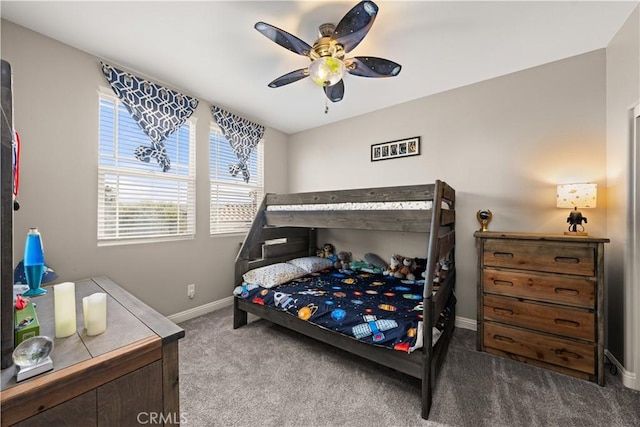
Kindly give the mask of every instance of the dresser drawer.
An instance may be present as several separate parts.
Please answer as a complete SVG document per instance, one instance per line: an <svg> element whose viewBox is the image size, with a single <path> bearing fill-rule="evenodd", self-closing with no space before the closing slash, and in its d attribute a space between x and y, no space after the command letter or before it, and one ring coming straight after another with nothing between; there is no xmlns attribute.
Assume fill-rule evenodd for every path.
<svg viewBox="0 0 640 427"><path fill-rule="evenodd" d="M496 324L491 322L485 322L483 330L483 342L485 347L496 349L532 359L590 374L594 374L596 369L595 360L595 354L596 348L595 344L580 343L549 336L545 334L533 332Z"/></svg>
<svg viewBox="0 0 640 427"><path fill-rule="evenodd" d="M549 333L591 341L595 341L595 315L587 311L558 306L528 302L523 302L515 299L489 295L485 295L483 310L484 320L510 324Z"/></svg>
<svg viewBox="0 0 640 427"><path fill-rule="evenodd" d="M595 249L583 244L575 244L568 242L546 242L542 241L536 242L516 240L512 241L497 239L493 240L486 240L484 244L483 263L487 266L510 268L588 276L595 276Z"/></svg>
<svg viewBox="0 0 640 427"><path fill-rule="evenodd" d="M483 288L485 292L521 298L535 299L548 302L564 304L591 309L595 308L595 291L597 283L594 279L576 276L572 277L540 273L540 274L501 270L485 268L482 273Z"/></svg>

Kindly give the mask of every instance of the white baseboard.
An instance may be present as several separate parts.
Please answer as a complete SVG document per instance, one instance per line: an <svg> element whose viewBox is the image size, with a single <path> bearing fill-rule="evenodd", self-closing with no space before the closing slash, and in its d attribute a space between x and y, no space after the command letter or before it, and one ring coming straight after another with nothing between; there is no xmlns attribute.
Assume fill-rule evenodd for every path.
<svg viewBox="0 0 640 427"><path fill-rule="evenodd" d="M477 320L475 319L470 319L458 316L456 316L455 323L455 327L463 329L466 329L476 331L477 329Z"/></svg>
<svg viewBox="0 0 640 427"><path fill-rule="evenodd" d="M228 297L181 312L168 316L168 319L176 323L180 323L194 318L229 306L233 304L233 296L228 296Z"/></svg>
<svg viewBox="0 0 640 427"><path fill-rule="evenodd" d="M636 374L633 372L627 371L622 365L616 358L615 356L605 349L605 356L616 366L619 373L621 377L622 383L627 387L636 390L640 390L640 385L637 381Z"/></svg>

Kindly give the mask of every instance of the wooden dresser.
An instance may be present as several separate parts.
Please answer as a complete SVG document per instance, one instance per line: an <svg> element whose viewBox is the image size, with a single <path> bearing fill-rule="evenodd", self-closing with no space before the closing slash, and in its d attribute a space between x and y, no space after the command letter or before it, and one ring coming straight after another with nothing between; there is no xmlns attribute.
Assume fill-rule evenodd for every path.
<svg viewBox="0 0 640 427"><path fill-rule="evenodd" d="M478 254L478 289L477 346L478 350L506 357L573 376L604 384L603 366L604 362L604 244L610 240L602 238L525 233L478 232L474 233Z"/></svg>
<svg viewBox="0 0 640 427"><path fill-rule="evenodd" d="M179 393L178 340L184 336L184 330L155 311L107 278L101 277L88 280L79 281L75 283L77 333L69 337L54 340L53 370L16 384L14 366L2 370L0 399L1 403L1 426L131 426L144 424L161 425L176 425L180 424ZM107 292L107 330L101 335L87 336L83 323L82 298L96 292ZM54 338L53 289L47 286L49 293L31 299L35 303L42 334Z"/></svg>

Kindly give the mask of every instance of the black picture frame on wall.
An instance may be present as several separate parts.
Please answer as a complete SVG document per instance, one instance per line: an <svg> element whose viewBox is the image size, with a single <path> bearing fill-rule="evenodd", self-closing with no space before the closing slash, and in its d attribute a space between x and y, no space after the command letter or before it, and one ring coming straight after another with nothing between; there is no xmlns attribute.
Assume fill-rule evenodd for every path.
<svg viewBox="0 0 640 427"><path fill-rule="evenodd" d="M422 141L420 136L413 137L399 140L385 142L371 145L371 162L419 155L421 151L420 143Z"/></svg>

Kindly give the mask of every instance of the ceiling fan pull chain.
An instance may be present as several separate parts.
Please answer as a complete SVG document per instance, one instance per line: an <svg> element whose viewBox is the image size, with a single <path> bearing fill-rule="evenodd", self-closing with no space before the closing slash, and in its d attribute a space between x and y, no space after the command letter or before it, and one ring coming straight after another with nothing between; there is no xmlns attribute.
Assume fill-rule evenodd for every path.
<svg viewBox="0 0 640 427"><path fill-rule="evenodd" d="M325 97L325 109L324 113L327 114L328 114L329 109L328 104L328 99L329 98Z"/></svg>

